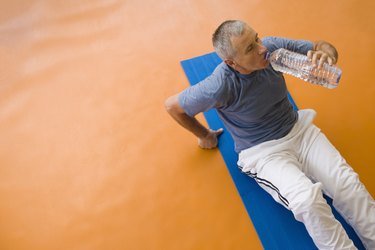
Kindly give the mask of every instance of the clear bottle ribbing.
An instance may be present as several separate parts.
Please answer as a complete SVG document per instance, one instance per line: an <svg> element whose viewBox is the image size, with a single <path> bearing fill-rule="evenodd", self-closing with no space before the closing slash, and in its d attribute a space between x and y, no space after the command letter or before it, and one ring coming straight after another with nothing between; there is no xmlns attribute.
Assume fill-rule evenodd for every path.
<svg viewBox="0 0 375 250"><path fill-rule="evenodd" d="M271 53L267 53L267 58L270 62L273 68L277 71L291 75L301 79L305 81L320 85L326 87L330 89L337 87L340 80L342 74L342 70L337 67L331 66L327 63L324 63L322 68L318 70L318 67L313 65L311 61L304 55L300 54L281 48Z"/></svg>

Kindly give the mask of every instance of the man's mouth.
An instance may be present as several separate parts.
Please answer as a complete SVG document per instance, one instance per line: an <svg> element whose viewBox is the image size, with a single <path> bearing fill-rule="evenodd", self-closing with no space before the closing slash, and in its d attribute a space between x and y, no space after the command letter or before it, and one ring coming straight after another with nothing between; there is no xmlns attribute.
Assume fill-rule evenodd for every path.
<svg viewBox="0 0 375 250"><path fill-rule="evenodd" d="M264 56L264 59L268 61L271 53L268 51L266 51L263 56Z"/></svg>

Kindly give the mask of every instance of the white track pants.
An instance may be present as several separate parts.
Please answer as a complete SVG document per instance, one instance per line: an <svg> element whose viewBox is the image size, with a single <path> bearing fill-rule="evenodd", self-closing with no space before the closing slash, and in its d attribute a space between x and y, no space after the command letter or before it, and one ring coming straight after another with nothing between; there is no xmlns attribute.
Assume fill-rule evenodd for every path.
<svg viewBox="0 0 375 250"><path fill-rule="evenodd" d="M358 176L324 135L312 122L315 116L315 110L299 110L299 120L288 135L280 139L266 142L240 152L238 164L242 171L252 177L278 202L293 212L295 218L303 223L314 242L319 249L356 249L340 223L334 218L331 209L322 195L322 191L331 198L336 209L354 229L368 250L375 250L375 202L364 186L359 180Z"/></svg>

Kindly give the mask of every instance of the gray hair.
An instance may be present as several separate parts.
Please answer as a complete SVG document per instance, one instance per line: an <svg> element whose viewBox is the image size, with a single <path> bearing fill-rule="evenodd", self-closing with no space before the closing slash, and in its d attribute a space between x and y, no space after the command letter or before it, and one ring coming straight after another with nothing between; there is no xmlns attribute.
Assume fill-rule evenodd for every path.
<svg viewBox="0 0 375 250"><path fill-rule="evenodd" d="M231 41L231 37L236 36L240 36L243 32L246 25L246 23L242 21L238 20L228 20L224 22L217 28L212 36L212 40L214 48L216 52L223 60L225 59L234 57L236 54L236 52L232 45Z"/></svg>

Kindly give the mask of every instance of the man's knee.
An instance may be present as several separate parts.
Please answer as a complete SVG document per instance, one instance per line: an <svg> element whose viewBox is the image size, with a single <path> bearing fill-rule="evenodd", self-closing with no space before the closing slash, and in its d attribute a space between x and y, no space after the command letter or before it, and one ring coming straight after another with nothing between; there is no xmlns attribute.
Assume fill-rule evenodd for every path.
<svg viewBox="0 0 375 250"><path fill-rule="evenodd" d="M320 213L327 210L327 203L323 196L322 192L321 183L314 183L316 184L311 183L311 185L305 186L301 189L295 191L295 194L289 202L289 206L297 220L302 221L304 216L308 214L312 214Z"/></svg>

